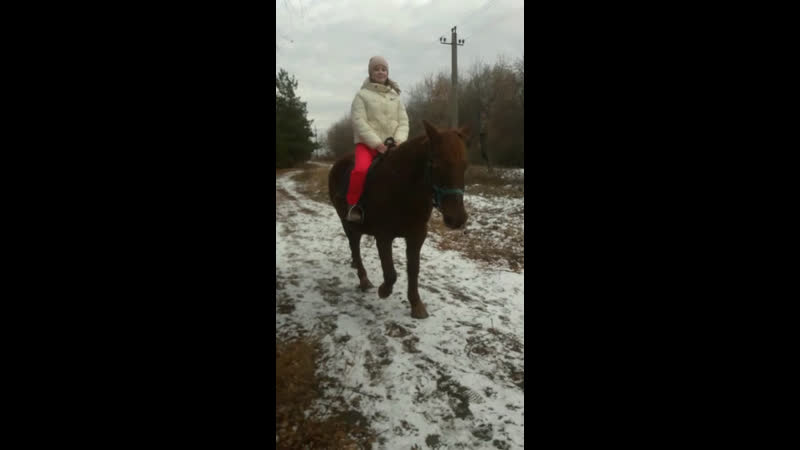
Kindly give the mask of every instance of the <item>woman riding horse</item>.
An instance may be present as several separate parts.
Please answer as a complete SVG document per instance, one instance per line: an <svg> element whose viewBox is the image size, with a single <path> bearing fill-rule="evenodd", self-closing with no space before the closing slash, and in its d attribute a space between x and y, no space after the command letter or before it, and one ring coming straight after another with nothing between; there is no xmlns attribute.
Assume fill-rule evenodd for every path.
<svg viewBox="0 0 800 450"><path fill-rule="evenodd" d="M409 130L408 117L403 103L399 96L400 90L396 82L388 78L388 62L382 56L374 56L369 60L368 67L369 77L364 81L351 106L351 118L354 132L355 150L355 166L351 174L347 197L348 208L347 221L363 223L364 211L359 202L363 189L367 171L376 155L387 151L387 145L394 144L398 145L407 140Z"/></svg>
<svg viewBox="0 0 800 450"><path fill-rule="evenodd" d="M348 154L339 159L331 169L328 183L330 199L338 214L349 242L352 258L352 267L357 269L360 289L365 290L372 288L361 259L360 240L363 234L374 235L385 279L377 291L383 299L390 295L397 277L392 258L392 243L395 238L404 238L406 242L406 263L408 278L408 298L413 319L427 318L428 314L418 292L418 278L420 266L420 252L427 235L429 221L433 206L440 210L445 225L450 228L459 228L468 220L463 201L464 175L467 165L465 143L468 133L466 129L440 131L423 119L425 134L408 140L383 156L383 162L372 169L368 188L359 201L370 211L369 217L359 222L350 221L348 217L352 207L349 196L344 194L343 186L354 163L354 154Z"/></svg>

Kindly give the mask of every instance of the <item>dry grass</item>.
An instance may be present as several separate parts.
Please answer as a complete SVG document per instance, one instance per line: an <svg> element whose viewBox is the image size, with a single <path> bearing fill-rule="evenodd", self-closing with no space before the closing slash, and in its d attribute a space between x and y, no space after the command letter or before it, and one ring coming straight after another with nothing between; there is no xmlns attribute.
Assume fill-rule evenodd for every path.
<svg viewBox="0 0 800 450"><path fill-rule="evenodd" d="M501 196L513 198L520 198L524 197L524 179L520 178L502 177L507 169L499 168L493 168L490 173L486 166L478 165L470 165L465 172L465 184L469 193L490 196Z"/></svg>
<svg viewBox="0 0 800 450"><path fill-rule="evenodd" d="M287 168L276 168L276 177L286 173L292 172L296 172L305 171L311 169L315 169L322 168L318 165L314 164L310 162L305 162L297 165L298 166Z"/></svg>
<svg viewBox="0 0 800 450"><path fill-rule="evenodd" d="M375 439L374 434L369 430L352 422L348 417L347 412L332 414L325 418L321 418L316 414L311 412L313 402L321 397L320 380L316 373L316 363L320 355L320 348L317 340L313 338L301 338L287 342L278 340L276 347L276 449L321 449L325 448L348 449L370 448Z"/></svg>
<svg viewBox="0 0 800 450"><path fill-rule="evenodd" d="M327 167L321 167L317 165L312 165L308 164L304 169L293 176L293 179L298 182L297 191L316 201L330 205L330 201L328 191L328 176L330 169Z"/></svg>
<svg viewBox="0 0 800 450"><path fill-rule="evenodd" d="M491 172L485 165L470 164L465 173L465 184L472 184L476 183L496 185L501 184L524 184L524 179L503 178L502 174L510 169L498 168L493 168Z"/></svg>
<svg viewBox="0 0 800 450"><path fill-rule="evenodd" d="M501 242L494 240L488 240L483 236L477 233L470 233L469 229L465 230L453 230L445 226L440 214L434 212L429 223L429 231L443 237L437 241L436 246L442 250L452 250L460 252L469 258L474 260L483 261L492 265L507 265L509 269L516 272L524 269L524 238L522 230L510 224L501 231L508 237Z"/></svg>

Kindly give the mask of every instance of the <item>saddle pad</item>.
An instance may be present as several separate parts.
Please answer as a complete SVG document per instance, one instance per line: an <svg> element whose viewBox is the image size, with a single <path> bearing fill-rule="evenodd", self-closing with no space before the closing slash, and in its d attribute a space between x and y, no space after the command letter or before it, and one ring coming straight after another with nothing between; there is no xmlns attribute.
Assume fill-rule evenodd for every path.
<svg viewBox="0 0 800 450"><path fill-rule="evenodd" d="M346 172L347 176L343 178L340 188L340 192L339 192L342 197L346 197L349 188L349 184L351 176L352 171L355 165L354 161L347 165ZM382 155L380 154L372 160L372 161L368 169L363 188L362 193L362 199L372 178L373 169L377 166L378 162L382 159Z"/></svg>
<svg viewBox="0 0 800 450"><path fill-rule="evenodd" d="M349 187L350 180L352 171L354 167L354 162L351 162L346 169L346 176L342 180L339 187L339 194L341 197L346 198Z"/></svg>

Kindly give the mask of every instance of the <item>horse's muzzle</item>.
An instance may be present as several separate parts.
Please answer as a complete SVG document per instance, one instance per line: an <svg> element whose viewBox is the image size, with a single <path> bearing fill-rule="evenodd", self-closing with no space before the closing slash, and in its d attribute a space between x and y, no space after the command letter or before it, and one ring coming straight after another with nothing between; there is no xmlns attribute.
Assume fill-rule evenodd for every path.
<svg viewBox="0 0 800 450"><path fill-rule="evenodd" d="M465 223L467 219L467 215L466 212L455 214L449 214L443 213L443 220L446 226L452 229L458 229L462 227Z"/></svg>
<svg viewBox="0 0 800 450"><path fill-rule="evenodd" d="M467 213L464 207L463 199L463 195L446 195L443 200L440 211L442 213L444 224L451 229L459 229L467 222Z"/></svg>

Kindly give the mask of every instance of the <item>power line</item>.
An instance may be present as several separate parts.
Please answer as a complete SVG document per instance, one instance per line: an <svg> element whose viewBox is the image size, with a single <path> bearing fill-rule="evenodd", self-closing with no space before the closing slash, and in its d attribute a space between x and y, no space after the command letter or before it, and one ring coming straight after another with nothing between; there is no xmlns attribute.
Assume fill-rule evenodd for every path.
<svg viewBox="0 0 800 450"><path fill-rule="evenodd" d="M497 19L488 23L476 31L469 35L464 39L471 38L481 33L490 29L489 26L494 25L515 15L518 10L523 8L516 8L507 13L502 15Z"/></svg>
<svg viewBox="0 0 800 450"><path fill-rule="evenodd" d="M461 26L463 27L466 22L471 18L475 16L475 14L481 11L484 11L488 9L488 5L494 0L488 0L483 6L477 9L470 14L466 17L461 20L460 25Z"/></svg>

